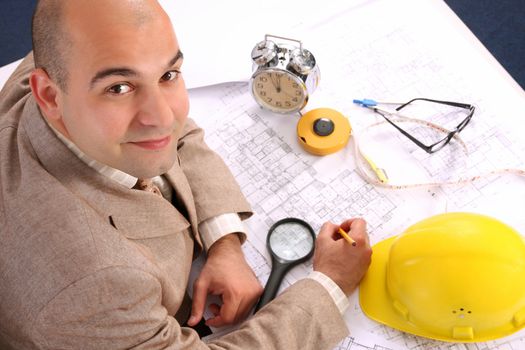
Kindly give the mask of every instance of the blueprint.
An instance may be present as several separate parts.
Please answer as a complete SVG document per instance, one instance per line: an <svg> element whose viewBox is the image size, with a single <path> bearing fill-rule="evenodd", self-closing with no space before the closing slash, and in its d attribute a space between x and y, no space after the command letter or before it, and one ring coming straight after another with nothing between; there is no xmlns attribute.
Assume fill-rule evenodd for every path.
<svg viewBox="0 0 525 350"><path fill-rule="evenodd" d="M525 233L525 224L516 204L525 200L525 182L509 174L485 178L467 185L400 190L387 190L375 187L365 182L354 169L353 153L348 149L324 158L315 157L304 153L295 140L294 126L296 117L271 115L255 106L245 84L229 84L219 88L223 107L215 111L216 120L208 119L206 139L209 145L222 155L240 184L255 213L247 223L250 238L245 247L247 258L259 278L264 284L270 272L269 257L265 245L267 231L273 223L285 217L297 217L308 221L317 232L324 221L340 222L349 217L360 216L366 219L372 244L399 232L413 223L430 215L457 210L484 213L512 223L517 230ZM345 316L351 330L358 332L342 343L337 349L352 349L367 348L371 339L383 339L369 348L400 349L451 349L450 345L407 336L402 333L374 323L363 316L354 295L352 301L354 306ZM505 343L508 349L518 349L523 339L518 337L515 341L496 342L478 347L458 345L457 349L506 349L499 346ZM285 280L284 287L307 275L311 268L310 262L291 270ZM491 148L475 150L484 157L500 162L502 151L492 154ZM517 161L513 151L507 150L509 163L513 164ZM514 142L513 147L522 147L516 153L525 155L525 147ZM488 142L496 142L501 135L495 132L494 139ZM441 171L450 171L446 163Z"/></svg>
<svg viewBox="0 0 525 350"><path fill-rule="evenodd" d="M421 183L449 182L479 176L475 181L448 185L393 189L374 186L363 179L356 170L356 160L353 142L337 153L322 157L307 154L297 142L295 128L300 115L277 115L258 108L250 94L247 82L229 83L191 90L192 115L205 130L207 143L220 154L231 169L256 214L246 222L249 238L244 248L248 261L263 284L270 273L270 258L265 246L268 229L276 221L286 217L298 217L310 223L316 232L325 221L339 223L348 218L359 216L365 218L372 245L401 231L427 216L456 211L474 212L495 217L525 234L525 219L521 210L525 203L525 179L511 170L525 169L525 143L521 130L525 100L523 91L516 91L486 57L470 44L471 38L455 34L454 22L441 23L445 15L422 8L415 12L401 11L407 2L376 1L354 10L357 15L336 17L307 25L312 29L307 39L314 44L313 53L318 53L322 76L320 85L304 111L319 107L330 107L342 112L349 120L363 150L386 170L392 183L400 186ZM414 97L426 97L475 104L476 111L470 123L460 134L461 142L454 140L439 152L428 155L386 124L371 128L371 124L381 121L377 115L352 103L353 98L368 98L403 102ZM334 349L422 349L515 350L525 348L525 331L518 332L509 337L485 343L459 344L440 342L405 334L370 320L361 311L356 293L350 297L351 306L344 316L351 334ZM281 289L306 276L312 269L310 261L288 272ZM451 120L429 115L431 122L450 127ZM407 18L410 13L417 13L417 18ZM430 30L439 25L443 26L440 31Z"/></svg>

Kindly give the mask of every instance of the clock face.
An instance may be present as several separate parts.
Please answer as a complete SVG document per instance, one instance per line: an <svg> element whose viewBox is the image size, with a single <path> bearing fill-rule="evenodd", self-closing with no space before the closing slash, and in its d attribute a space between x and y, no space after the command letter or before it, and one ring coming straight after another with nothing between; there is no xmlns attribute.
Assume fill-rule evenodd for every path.
<svg viewBox="0 0 525 350"><path fill-rule="evenodd" d="M286 113L297 111L303 108L306 103L307 95L306 87L301 79L287 72L279 70L265 70L258 73L253 77L252 84L252 93L258 103L263 107L275 112Z"/></svg>

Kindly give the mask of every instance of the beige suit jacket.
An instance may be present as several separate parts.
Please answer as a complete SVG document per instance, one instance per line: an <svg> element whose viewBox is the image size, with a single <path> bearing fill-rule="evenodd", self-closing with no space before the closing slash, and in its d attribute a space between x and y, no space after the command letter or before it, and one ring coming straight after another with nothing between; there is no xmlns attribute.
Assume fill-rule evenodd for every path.
<svg viewBox="0 0 525 350"><path fill-rule="evenodd" d="M200 247L197 225L210 217L229 212L237 212L243 217L250 216L250 209L234 179L220 158L205 145L202 132L190 119L179 142L178 161L166 175L175 191L176 206L153 194L127 188L103 176L79 160L50 130L40 113L28 86L28 74L33 67L31 54L10 78L0 95L0 344L2 348L25 349L266 349L330 349L347 334L346 327L335 305L323 287L313 280L304 280L297 283L244 324L239 330L205 344L193 330L181 326L174 316L183 302L195 246Z"/></svg>

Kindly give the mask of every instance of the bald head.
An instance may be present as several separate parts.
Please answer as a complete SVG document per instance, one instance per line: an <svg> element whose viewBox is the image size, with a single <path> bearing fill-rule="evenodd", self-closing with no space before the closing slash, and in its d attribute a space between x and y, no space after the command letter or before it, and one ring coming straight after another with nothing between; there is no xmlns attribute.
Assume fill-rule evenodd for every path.
<svg viewBox="0 0 525 350"><path fill-rule="evenodd" d="M33 17L32 24L32 31L33 51L35 63L35 67L44 69L53 80L65 91L67 76L65 65L65 59L70 43L67 34L63 25L64 15L63 1L55 0L40 0L37 4Z"/></svg>
<svg viewBox="0 0 525 350"><path fill-rule="evenodd" d="M160 15L168 18L156 0L38 0L33 17L32 26L32 36L35 67L44 69L51 78L65 92L67 87L69 59L71 58L71 51L78 42L78 38L88 35L93 31L108 27L108 23L114 25L126 25L138 28L156 18ZM111 35L111 31L107 31L106 35Z"/></svg>

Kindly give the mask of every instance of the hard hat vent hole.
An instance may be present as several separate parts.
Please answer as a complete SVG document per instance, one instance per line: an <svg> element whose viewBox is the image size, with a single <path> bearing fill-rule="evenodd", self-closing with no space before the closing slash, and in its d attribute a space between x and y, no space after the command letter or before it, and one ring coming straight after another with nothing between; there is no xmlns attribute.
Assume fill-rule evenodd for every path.
<svg viewBox="0 0 525 350"><path fill-rule="evenodd" d="M464 318L465 317L465 313L468 314L472 314L472 311L470 310L465 310L465 308L459 308L459 310L454 309L452 312L454 314L458 314L459 319L460 318Z"/></svg>
<svg viewBox="0 0 525 350"><path fill-rule="evenodd" d="M472 314L472 310L465 310L465 308L461 307L457 310L456 309L452 310L453 315L454 314L457 314L458 318L465 318L465 316Z"/></svg>

